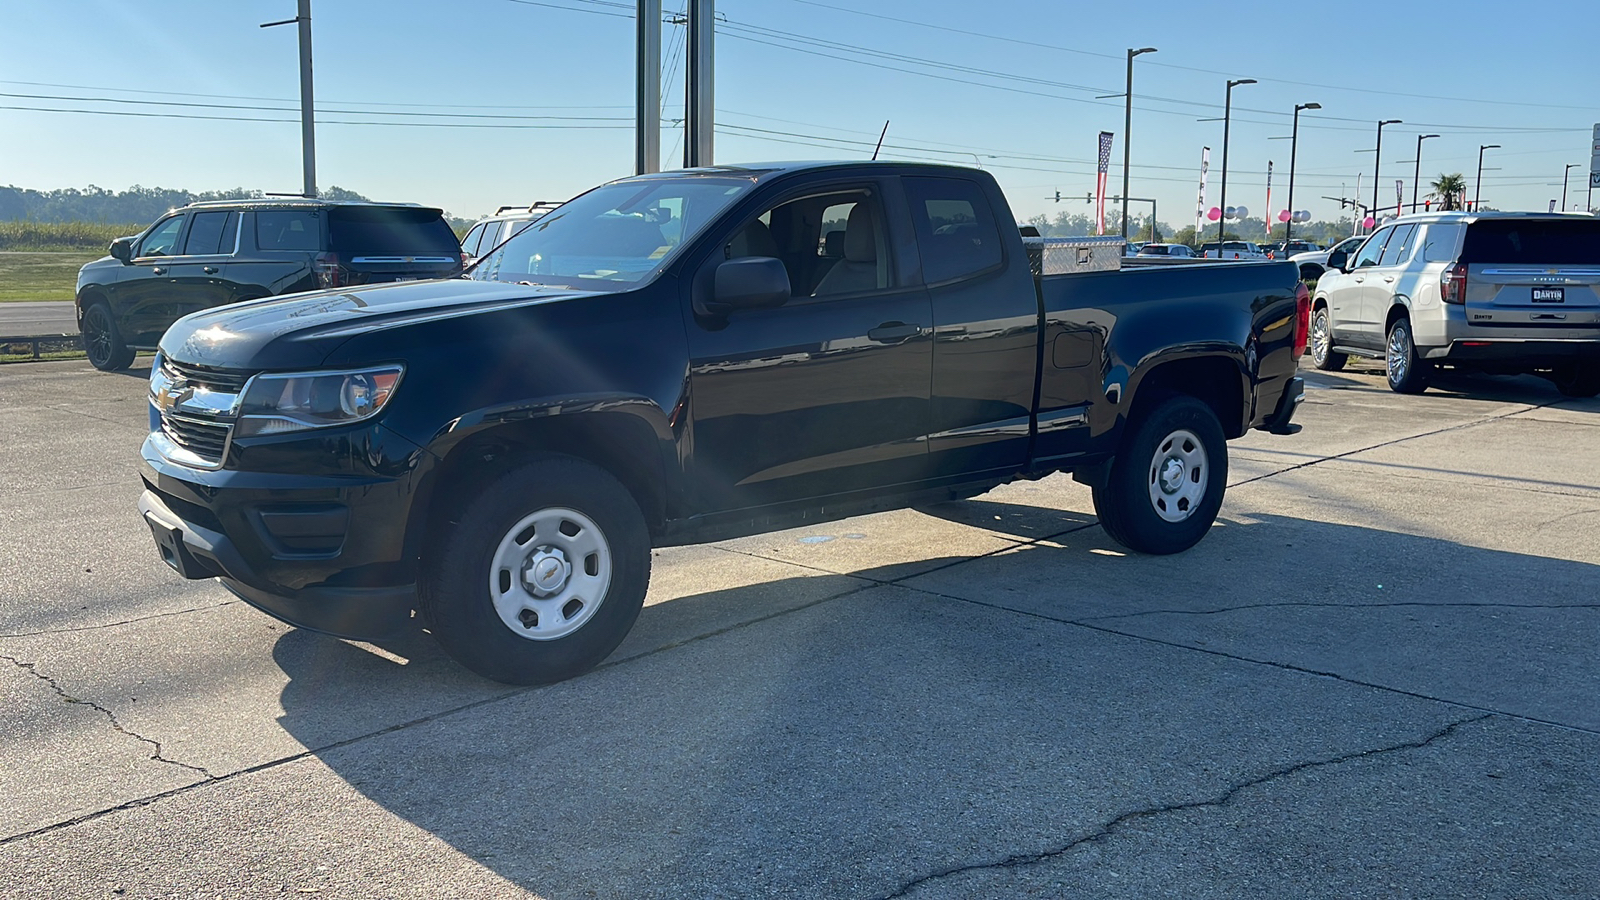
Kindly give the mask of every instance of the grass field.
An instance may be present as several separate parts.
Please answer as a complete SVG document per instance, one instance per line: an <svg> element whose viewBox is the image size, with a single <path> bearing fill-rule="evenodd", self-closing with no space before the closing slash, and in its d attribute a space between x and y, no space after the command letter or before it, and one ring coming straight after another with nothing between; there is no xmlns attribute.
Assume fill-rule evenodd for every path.
<svg viewBox="0 0 1600 900"><path fill-rule="evenodd" d="M103 255L103 251L75 250L76 251L32 252L0 251L0 302L27 301L68 301L73 300L78 270L82 265Z"/></svg>

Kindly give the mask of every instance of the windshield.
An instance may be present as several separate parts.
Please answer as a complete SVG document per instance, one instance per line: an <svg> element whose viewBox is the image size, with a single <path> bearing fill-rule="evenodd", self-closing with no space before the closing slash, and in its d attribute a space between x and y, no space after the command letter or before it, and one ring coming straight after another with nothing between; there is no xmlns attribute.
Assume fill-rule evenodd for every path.
<svg viewBox="0 0 1600 900"><path fill-rule="evenodd" d="M621 181L594 189L538 219L479 261L468 273L473 280L519 282L596 290L625 290L655 276L680 246L754 184L751 178L696 176Z"/></svg>

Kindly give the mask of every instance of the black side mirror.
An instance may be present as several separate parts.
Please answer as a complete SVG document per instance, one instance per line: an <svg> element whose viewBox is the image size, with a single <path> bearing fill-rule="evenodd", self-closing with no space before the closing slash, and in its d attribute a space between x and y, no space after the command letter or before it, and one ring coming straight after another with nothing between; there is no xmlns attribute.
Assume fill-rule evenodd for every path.
<svg viewBox="0 0 1600 900"><path fill-rule="evenodd" d="M132 255L132 241L127 238L121 238L113 241L110 245L108 252L114 258L126 263L130 262Z"/></svg>
<svg viewBox="0 0 1600 900"><path fill-rule="evenodd" d="M1336 250L1329 255L1328 262L1328 268L1337 270L1341 272L1347 272L1348 256L1348 252L1344 250Z"/></svg>
<svg viewBox="0 0 1600 900"><path fill-rule="evenodd" d="M791 297L791 286L787 270L781 260L769 257L749 257L725 261L718 266L714 274L713 295L710 311L719 314L741 309L760 309L773 308L783 305Z"/></svg>

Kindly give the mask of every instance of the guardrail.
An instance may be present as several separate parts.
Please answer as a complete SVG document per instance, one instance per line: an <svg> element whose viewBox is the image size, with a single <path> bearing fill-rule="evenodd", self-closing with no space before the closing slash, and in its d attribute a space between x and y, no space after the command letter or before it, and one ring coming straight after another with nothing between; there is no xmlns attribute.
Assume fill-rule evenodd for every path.
<svg viewBox="0 0 1600 900"><path fill-rule="evenodd" d="M85 351L80 334L64 334L25 336L0 336L0 363L42 360L44 354L57 353L81 353Z"/></svg>

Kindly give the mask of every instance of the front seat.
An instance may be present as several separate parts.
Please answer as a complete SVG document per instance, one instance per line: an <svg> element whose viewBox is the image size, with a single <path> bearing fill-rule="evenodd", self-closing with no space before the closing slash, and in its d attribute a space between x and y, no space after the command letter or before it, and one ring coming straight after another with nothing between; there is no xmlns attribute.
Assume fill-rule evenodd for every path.
<svg viewBox="0 0 1600 900"><path fill-rule="evenodd" d="M736 259L754 257L779 257L779 248L768 226L757 218L733 236L726 248L726 259Z"/></svg>
<svg viewBox="0 0 1600 900"><path fill-rule="evenodd" d="M813 296L862 292L879 288L879 268L876 256L876 229L872 209L866 202L857 202L849 214L844 234L844 257L836 263L818 283Z"/></svg>

